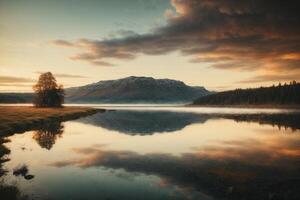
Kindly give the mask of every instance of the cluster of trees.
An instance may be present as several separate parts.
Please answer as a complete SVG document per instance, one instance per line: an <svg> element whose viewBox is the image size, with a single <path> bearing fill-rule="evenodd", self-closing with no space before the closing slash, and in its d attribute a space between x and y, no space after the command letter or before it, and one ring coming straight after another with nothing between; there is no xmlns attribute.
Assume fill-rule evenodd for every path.
<svg viewBox="0 0 300 200"><path fill-rule="evenodd" d="M36 85L33 86L34 92L35 90L34 105L37 107L61 107L64 102L64 97L65 95L64 90L62 85L58 85L55 78L51 72L47 72L40 75L39 79Z"/></svg>
<svg viewBox="0 0 300 200"><path fill-rule="evenodd" d="M249 89L238 89L230 91L226 91L217 93L199 98L194 101L193 104L200 105L237 105L241 104L258 105L268 104L279 105L300 105L300 83L293 81L288 84L280 84L276 86L274 85L271 87L264 87Z"/></svg>

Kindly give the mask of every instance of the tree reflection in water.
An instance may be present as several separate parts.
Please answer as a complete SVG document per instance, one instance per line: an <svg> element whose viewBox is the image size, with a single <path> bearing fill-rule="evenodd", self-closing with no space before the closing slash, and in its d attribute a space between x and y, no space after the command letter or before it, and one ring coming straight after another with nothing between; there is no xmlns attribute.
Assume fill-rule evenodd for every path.
<svg viewBox="0 0 300 200"><path fill-rule="evenodd" d="M1 199L17 200L22 199L28 199L28 197L22 194L17 186L13 184L9 184L5 183L4 178L7 173L3 166L3 163L9 160L7 156L11 151L3 144L9 140L0 137L0 195ZM39 145L43 148L50 150L53 146L58 138L62 136L64 127L60 121L52 121L41 125L37 128L39 129L35 131L33 135L33 139L36 140ZM23 166L21 171L20 169L14 171L14 175L18 176L19 174L23 176L26 180L30 180L35 176L28 174L28 170L26 166L26 170Z"/></svg>
<svg viewBox="0 0 300 200"><path fill-rule="evenodd" d="M5 168L4 170L3 164L8 161L9 161L8 156L10 154L10 150L3 144L10 141L5 138L1 137L0 138L0 198L3 199L16 200L23 199L27 199L27 197L22 195L21 194L18 187L14 185L6 184L4 183L3 179L8 172Z"/></svg>
<svg viewBox="0 0 300 200"><path fill-rule="evenodd" d="M3 163L9 160L7 157L7 156L10 152L10 150L3 144L10 141L5 138L0 137L0 177L1 177L6 174L6 170L4 169L3 168Z"/></svg>
<svg viewBox="0 0 300 200"><path fill-rule="evenodd" d="M62 137L64 127L60 121L51 121L51 122L43 124L39 129L35 131L33 135L33 139L40 145L40 147L50 150L53 146L58 138Z"/></svg>

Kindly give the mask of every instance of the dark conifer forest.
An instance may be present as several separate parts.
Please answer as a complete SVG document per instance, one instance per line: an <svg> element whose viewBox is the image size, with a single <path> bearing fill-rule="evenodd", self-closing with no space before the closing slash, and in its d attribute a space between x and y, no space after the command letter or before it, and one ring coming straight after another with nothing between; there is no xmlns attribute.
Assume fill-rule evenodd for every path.
<svg viewBox="0 0 300 200"><path fill-rule="evenodd" d="M294 81L287 84L280 84L280 83L276 86L255 88L245 89L238 89L234 90L215 93L210 95L199 98L194 101L193 104L198 105L269 105L300 105L300 83Z"/></svg>

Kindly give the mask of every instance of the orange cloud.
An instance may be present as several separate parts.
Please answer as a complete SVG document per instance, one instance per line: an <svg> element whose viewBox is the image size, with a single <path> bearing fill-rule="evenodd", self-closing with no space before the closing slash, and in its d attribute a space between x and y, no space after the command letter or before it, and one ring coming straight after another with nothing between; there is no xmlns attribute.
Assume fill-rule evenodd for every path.
<svg viewBox="0 0 300 200"><path fill-rule="evenodd" d="M167 12L167 25L157 28L152 32L145 34L132 34L119 37L101 40L95 40L83 39L73 42L62 40L53 41L55 45L79 48L84 52L73 56L70 59L86 61L95 65L113 66L107 59L133 59L142 54L147 55L158 55L167 54L174 51L178 51L185 55L193 56L192 62L202 62L210 64L213 68L232 70L264 71L267 75L269 71L278 75L283 72L300 73L300 55L300 30L299 26L300 22L298 7L296 2L291 0L284 1L276 0L252 0L238 1L230 0L226 1L212 0L171 0L171 3L177 13Z"/></svg>

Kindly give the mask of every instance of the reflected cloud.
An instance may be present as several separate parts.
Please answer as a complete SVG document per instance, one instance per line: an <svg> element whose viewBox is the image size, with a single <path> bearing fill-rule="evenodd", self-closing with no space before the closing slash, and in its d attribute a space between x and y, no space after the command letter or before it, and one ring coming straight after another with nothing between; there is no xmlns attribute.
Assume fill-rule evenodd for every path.
<svg viewBox="0 0 300 200"><path fill-rule="evenodd" d="M175 185L190 193L195 192L200 192L215 198L226 199L299 199L300 193L298 189L300 185L300 137L286 137L284 138L271 136L268 141L261 141L257 140L243 141L238 140L222 143L216 146L208 146L200 148L195 153L188 153L177 156L169 154L141 154L130 151L116 151L106 150L102 147L80 148L74 148L73 151L82 157L78 159L60 161L50 164L55 167L74 166L83 168L100 167L106 167L112 169L123 169L129 172L140 173L159 176L164 184Z"/></svg>
<svg viewBox="0 0 300 200"><path fill-rule="evenodd" d="M38 130L36 130L33 134L33 138L40 146L41 147L46 149L49 150L52 148L58 138L62 137L64 127L61 122L57 121L51 121L51 122L43 124L44 125L40 126Z"/></svg>
<svg viewBox="0 0 300 200"><path fill-rule="evenodd" d="M283 128L289 128L294 131L300 129L300 113L288 113L266 114L204 114L184 112L156 111L144 111L122 110L118 110L114 111L111 111L100 113L77 120L77 121L115 131L131 135L148 135L156 133L172 132L180 130L191 124L199 123L203 124L212 119L230 119L239 122L251 122L276 126L280 129Z"/></svg>

